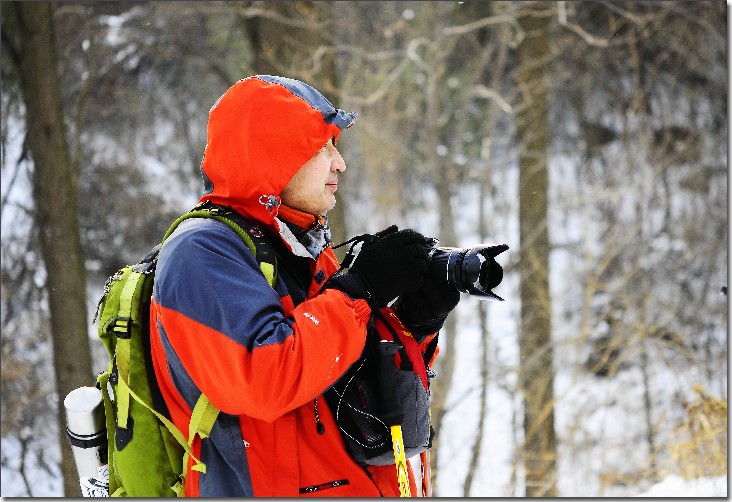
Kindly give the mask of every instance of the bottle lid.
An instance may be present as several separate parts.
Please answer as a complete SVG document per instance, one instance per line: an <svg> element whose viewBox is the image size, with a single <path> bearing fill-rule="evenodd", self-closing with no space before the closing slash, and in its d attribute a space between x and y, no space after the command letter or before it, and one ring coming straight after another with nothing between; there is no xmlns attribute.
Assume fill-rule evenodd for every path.
<svg viewBox="0 0 732 502"><path fill-rule="evenodd" d="M70 392L64 400L64 404L66 411L67 424L70 432L76 435L86 436L95 434L105 429L105 420L102 394L100 390L94 387L80 387Z"/></svg>

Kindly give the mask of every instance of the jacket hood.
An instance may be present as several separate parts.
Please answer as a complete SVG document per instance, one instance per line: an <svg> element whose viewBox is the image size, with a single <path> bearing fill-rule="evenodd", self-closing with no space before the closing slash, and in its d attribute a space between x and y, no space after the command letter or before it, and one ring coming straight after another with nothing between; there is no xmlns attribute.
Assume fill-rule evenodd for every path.
<svg viewBox="0 0 732 502"><path fill-rule="evenodd" d="M200 200L230 206L248 219L279 231L279 226L275 219L280 202L280 193L301 166L332 138L336 143L341 131L351 126L356 118L356 114L337 109L317 90L301 81L277 76L255 75L238 81L221 96L209 112L207 142L201 167L204 183L204 194Z"/></svg>

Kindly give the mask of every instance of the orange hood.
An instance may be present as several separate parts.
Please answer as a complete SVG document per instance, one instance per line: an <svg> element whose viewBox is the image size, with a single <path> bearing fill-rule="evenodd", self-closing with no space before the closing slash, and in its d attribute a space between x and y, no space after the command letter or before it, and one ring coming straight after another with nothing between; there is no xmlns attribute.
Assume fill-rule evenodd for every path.
<svg viewBox="0 0 732 502"><path fill-rule="evenodd" d="M341 131L351 126L356 118L356 114L337 109L318 91L305 83L284 77L256 75L238 81L223 94L210 110L208 125L207 142L201 167L206 192L199 200L229 206L247 218L279 232L279 226L275 220L280 202L280 193L300 167L332 138L336 142Z"/></svg>

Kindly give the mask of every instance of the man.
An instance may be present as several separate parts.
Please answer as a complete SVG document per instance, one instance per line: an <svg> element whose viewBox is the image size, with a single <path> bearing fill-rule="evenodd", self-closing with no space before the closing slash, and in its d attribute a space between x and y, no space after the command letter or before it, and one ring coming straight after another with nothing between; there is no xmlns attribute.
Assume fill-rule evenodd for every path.
<svg viewBox="0 0 732 502"><path fill-rule="evenodd" d="M188 496L399 496L394 465L362 468L349 457L332 414L321 395L358 359L365 345L366 327L373 310L401 296L397 313L416 334L437 331L458 300L458 293L447 285L425 280L427 262L423 236L411 230L383 232L378 241L362 249L349 271L329 280L340 267L331 248L325 213L334 207L339 175L347 166L335 146L341 131L351 126L357 115L333 107L318 91L304 83L286 78L260 75L240 80L219 99L209 113L208 140L202 165L206 192L200 200L230 207L268 234L277 252L277 284L270 288L252 253L229 227L212 219L186 219L166 241L159 256L151 312L151 344L156 374L173 422L186 433L194 403L202 392L221 411L209 438L193 442L194 453L208 466L205 474L188 469L185 490Z"/></svg>

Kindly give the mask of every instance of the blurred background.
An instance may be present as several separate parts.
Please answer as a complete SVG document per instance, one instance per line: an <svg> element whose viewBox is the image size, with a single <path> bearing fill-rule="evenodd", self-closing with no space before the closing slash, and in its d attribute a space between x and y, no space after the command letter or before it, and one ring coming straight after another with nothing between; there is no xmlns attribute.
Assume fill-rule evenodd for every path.
<svg viewBox="0 0 732 502"><path fill-rule="evenodd" d="M431 415L438 434L431 452L434 493L439 496L623 496L644 494L665 483L677 495L726 496L728 365L728 10L725 2L484 2L480 1L190 2L1 2L2 25L2 496L78 496L80 492L58 405L72 388L92 384L108 360L91 321L106 278L156 245L172 221L195 204L203 189L199 171L209 108L237 80L257 73L299 78L320 90L337 106L360 115L338 144L349 167L339 182L338 205L329 216L335 242L396 223L439 238L442 246L468 246L482 242L507 243L511 249L498 257L506 272L496 291L506 302L482 302L465 295L441 334Z"/></svg>

